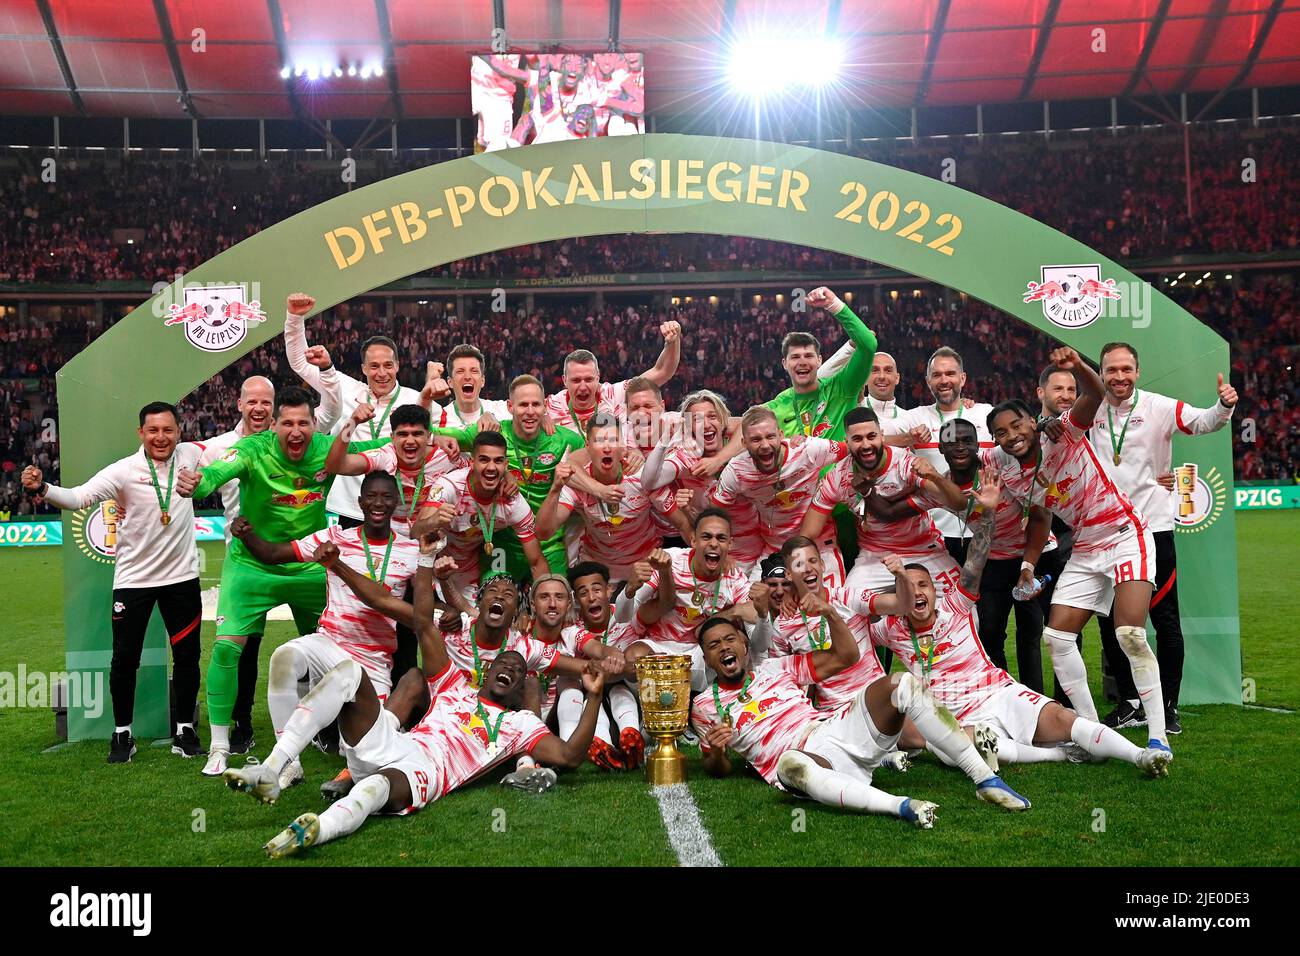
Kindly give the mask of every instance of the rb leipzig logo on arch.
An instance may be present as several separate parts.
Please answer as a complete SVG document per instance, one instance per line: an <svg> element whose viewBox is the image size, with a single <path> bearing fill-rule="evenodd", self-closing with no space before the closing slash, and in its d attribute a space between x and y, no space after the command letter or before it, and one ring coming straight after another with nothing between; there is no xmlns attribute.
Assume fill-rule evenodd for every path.
<svg viewBox="0 0 1300 956"><path fill-rule="evenodd" d="M1081 329L1093 323L1102 313L1102 299L1118 299L1122 296L1113 278L1101 280L1099 264L1085 265L1058 265L1041 267L1041 282L1029 281L1022 302L1041 302L1045 318L1059 327L1070 330Z"/></svg>
<svg viewBox="0 0 1300 956"><path fill-rule="evenodd" d="M211 352L224 352L236 346L245 338L249 324L261 324L267 317L255 297L250 302L246 284L187 285L183 291L183 305L171 303L163 325L183 325L186 337L194 347Z"/></svg>

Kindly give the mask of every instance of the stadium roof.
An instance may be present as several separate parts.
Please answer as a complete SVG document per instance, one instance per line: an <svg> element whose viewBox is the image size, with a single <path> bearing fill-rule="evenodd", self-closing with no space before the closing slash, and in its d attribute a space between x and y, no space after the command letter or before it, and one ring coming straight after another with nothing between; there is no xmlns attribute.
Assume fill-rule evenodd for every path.
<svg viewBox="0 0 1300 956"><path fill-rule="evenodd" d="M487 51L499 5L512 49L604 50L616 36L620 49L646 52L647 107L651 111L692 109L722 87L727 38L758 30L837 36L845 45L846 66L836 86L841 101L851 106L910 107L1173 94L1300 84L1300 0L731 0L326 0L6 0L0 8L0 112L9 114L156 117L355 119L469 116L469 54ZM347 66L383 65L380 76L281 77L283 65L324 62ZM195 50L194 30L204 30L205 51ZM1096 51L1098 28L1104 29L1105 52Z"/></svg>

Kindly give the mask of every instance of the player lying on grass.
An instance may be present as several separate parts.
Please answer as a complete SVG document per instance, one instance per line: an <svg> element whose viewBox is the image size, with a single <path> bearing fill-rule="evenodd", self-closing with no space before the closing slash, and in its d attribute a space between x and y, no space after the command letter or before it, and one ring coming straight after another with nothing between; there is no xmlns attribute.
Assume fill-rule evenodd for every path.
<svg viewBox="0 0 1300 956"><path fill-rule="evenodd" d="M906 570L914 596L912 607L902 614L894 613L870 626L872 643L886 646L903 661L916 685L965 727L996 770L999 757L1013 763L1069 759L1070 751L1044 752L1055 743L1072 743L1094 759L1125 759L1153 776L1165 776L1172 754L1161 748L1140 749L1112 729L1081 716L1017 682L989 661L978 638L975 611L978 596L970 590L978 587L990 549L995 523L994 514L1003 486L995 469L982 469L971 520L973 534L958 586L939 599L929 570L918 564L908 564ZM902 744L909 748L923 745L911 734ZM948 763L950 755L932 747ZM917 722L917 729L928 738L925 728ZM989 740L991 730L998 739Z"/></svg>
<svg viewBox="0 0 1300 956"><path fill-rule="evenodd" d="M304 813L263 847L273 859L354 833L371 814L406 814L424 807L522 751L548 765L575 768L587 757L605 679L593 662L581 674L587 702L574 736L566 742L551 734L536 714L522 709L528 665L520 653L507 649L486 665L481 686L475 690L466 674L453 664L434 618L432 579L434 538L422 538L413 610L432 705L410 732L402 732L398 715L383 708L364 669L351 658L329 670L301 702L265 763L226 771L227 784L270 804L279 797L279 772L304 749L319 730L337 717L340 725L340 742L356 786L322 814ZM391 612L408 607L394 598Z"/></svg>
<svg viewBox="0 0 1300 956"><path fill-rule="evenodd" d="M978 783L977 796L1011 811L1029 809L1030 803L993 775L963 733L939 713L910 674L879 678L855 696L849 706L835 714L815 710L804 689L841 673L859 661L858 647L844 622L827 601L811 591L800 602L804 612L827 620L830 648L767 660L750 670L748 642L740 628L725 619L713 618L700 627L699 636L706 662L718 675L711 688L695 698L690 713L700 739L706 771L718 777L730 772L729 748L746 758L769 784L806 795L821 803L870 813L893 814L927 830L933 826L937 805L890 794L871 786L873 771L895 747L906 715Z"/></svg>

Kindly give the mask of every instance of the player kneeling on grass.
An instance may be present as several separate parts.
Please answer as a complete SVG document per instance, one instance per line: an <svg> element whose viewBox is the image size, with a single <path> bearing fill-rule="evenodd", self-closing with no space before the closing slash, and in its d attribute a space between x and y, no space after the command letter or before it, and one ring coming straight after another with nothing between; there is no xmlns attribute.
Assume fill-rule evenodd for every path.
<svg viewBox="0 0 1300 956"><path fill-rule="evenodd" d="M978 638L975 610L979 595L971 592L981 579L991 544L1002 483L995 469L982 470L970 523L973 534L958 585L939 600L930 570L916 563L905 566L915 599L907 613L888 616L870 626L871 642L887 647L904 662L918 692L930 697L967 728L994 771L1000 759L1009 762L1115 758L1129 761L1153 776L1165 776L1172 754L1162 748L1140 749L1115 731L1094 720L1084 718L1014 680L989 660ZM956 763L930 737L924 726L914 719L920 732L945 762ZM1072 743L1079 749L1049 750L1056 743ZM904 747L923 746L910 732Z"/></svg>
<svg viewBox="0 0 1300 956"><path fill-rule="evenodd" d="M711 689L695 697L691 716L700 738L707 772L720 776L730 772L729 747L747 759L769 784L804 794L821 803L872 813L893 814L927 830L934 825L936 804L895 796L870 786L874 770L896 746L906 715L958 764L969 768L980 798L1011 810L1026 810L1031 804L991 773L960 729L944 720L909 674L880 678L858 694L847 707L834 714L816 710L804 688L835 676L859 662L858 645L841 617L824 597L810 590L800 601L804 612L828 622L830 648L766 660L751 671L747 638L737 626L721 618L710 619L698 631L706 663L718 675Z"/></svg>
<svg viewBox="0 0 1300 956"><path fill-rule="evenodd" d="M350 792L319 815L304 813L263 847L273 859L354 833L372 813L406 814L426 806L522 751L548 765L576 768L587 757L605 680L593 662L581 675L587 702L577 728L568 742L550 734L536 713L522 709L528 665L520 653L505 650L487 665L480 688L474 688L465 673L453 665L435 621L432 581L435 539L427 535L421 542L413 611L431 703L423 718L408 732L401 731L399 715L383 708L365 669L350 657L329 670L299 704L265 763L225 771L228 786L249 793L267 804L279 799L279 773L297 757L321 728L338 718L341 747L355 784Z"/></svg>

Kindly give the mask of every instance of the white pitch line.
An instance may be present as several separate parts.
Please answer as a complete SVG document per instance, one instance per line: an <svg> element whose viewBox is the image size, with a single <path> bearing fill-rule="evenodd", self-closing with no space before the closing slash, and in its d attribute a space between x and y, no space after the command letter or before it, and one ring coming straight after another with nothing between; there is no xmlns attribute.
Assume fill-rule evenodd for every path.
<svg viewBox="0 0 1300 956"><path fill-rule="evenodd" d="M723 865L713 847L708 833L703 824L696 804L686 784L676 784L653 787L652 791L658 802L661 816L673 848L682 867L719 867Z"/></svg>

